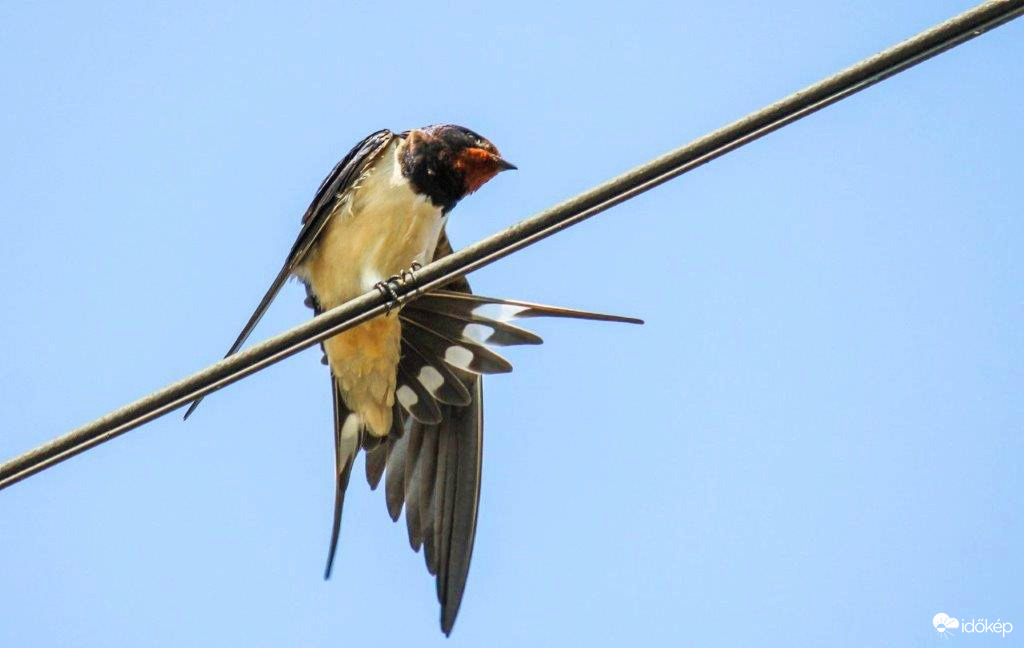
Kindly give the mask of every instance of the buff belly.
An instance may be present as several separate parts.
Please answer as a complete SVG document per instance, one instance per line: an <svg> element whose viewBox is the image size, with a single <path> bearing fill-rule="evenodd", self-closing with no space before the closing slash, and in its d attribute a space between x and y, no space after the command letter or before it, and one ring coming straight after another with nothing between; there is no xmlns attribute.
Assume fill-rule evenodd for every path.
<svg viewBox="0 0 1024 648"><path fill-rule="evenodd" d="M413 190L398 169L397 142L390 145L347 197L340 201L319 239L296 273L306 282L324 309L334 307L373 288L375 284L408 268L415 262L426 264L432 256L445 220L441 210ZM387 316L379 317L329 339L323 343L331 370L338 383L345 404L358 418L361 426L375 436L385 436L390 431L395 394L397 364L400 357L401 325L395 311Z"/></svg>

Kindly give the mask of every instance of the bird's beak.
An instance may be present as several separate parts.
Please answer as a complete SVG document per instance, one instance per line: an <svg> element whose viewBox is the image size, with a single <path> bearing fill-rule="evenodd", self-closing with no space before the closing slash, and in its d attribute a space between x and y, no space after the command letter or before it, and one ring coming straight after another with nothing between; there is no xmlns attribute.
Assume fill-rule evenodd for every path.
<svg viewBox="0 0 1024 648"><path fill-rule="evenodd" d="M502 158L497 158L498 171L516 170L517 168L515 165Z"/></svg>

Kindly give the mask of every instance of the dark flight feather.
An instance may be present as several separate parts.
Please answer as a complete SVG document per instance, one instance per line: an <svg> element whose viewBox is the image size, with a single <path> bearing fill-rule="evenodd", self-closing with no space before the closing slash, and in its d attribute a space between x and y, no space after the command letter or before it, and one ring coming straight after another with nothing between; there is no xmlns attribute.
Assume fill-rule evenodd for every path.
<svg viewBox="0 0 1024 648"><path fill-rule="evenodd" d="M415 401L407 405L402 403L408 413L420 422L429 425L438 423L441 419L441 413L436 400L419 380L408 373L401 362L398 366L397 390L401 391L404 387L411 389L415 397Z"/></svg>
<svg viewBox="0 0 1024 648"><path fill-rule="evenodd" d="M429 359L407 342L403 342L400 363L402 368L410 374L418 377L422 384L424 374L431 370L436 374L435 379L440 379L441 383L435 386L424 384L435 399L441 403L462 406L470 405L471 397L464 383L447 363Z"/></svg>
<svg viewBox="0 0 1024 648"><path fill-rule="evenodd" d="M437 441L438 435L436 427L424 433L415 468L406 489L407 510L407 522L410 544L414 550L418 551L423 542L428 529L432 526L428 522L431 511L430 506L433 490L433 485L437 464Z"/></svg>
<svg viewBox="0 0 1024 648"><path fill-rule="evenodd" d="M382 477L386 466L388 454L390 453L391 447L397 437L389 436L386 442L367 452L365 459L365 466L368 482L372 490L377 488Z"/></svg>
<svg viewBox="0 0 1024 648"><path fill-rule="evenodd" d="M335 498L331 536L324 576L325 580L330 578L339 538L345 495L349 483L354 462L360 446L361 431L357 431L351 439L343 439L342 432L345 420L351 414L342 399L341 393L333 377L331 378L335 436Z"/></svg>
<svg viewBox="0 0 1024 648"><path fill-rule="evenodd" d="M394 442L388 457L385 478L385 497L387 510L393 521L397 521L401 513L405 495L404 487L406 451L411 434L406 434Z"/></svg>

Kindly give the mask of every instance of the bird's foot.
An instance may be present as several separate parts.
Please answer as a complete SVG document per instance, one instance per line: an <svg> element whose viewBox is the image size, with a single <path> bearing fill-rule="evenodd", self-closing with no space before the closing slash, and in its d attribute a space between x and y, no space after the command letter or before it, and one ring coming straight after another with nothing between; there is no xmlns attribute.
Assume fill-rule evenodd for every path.
<svg viewBox="0 0 1024 648"><path fill-rule="evenodd" d="M397 291L400 287L416 279L416 272L422 267L420 263L414 261L408 269L403 269L401 272L375 284L375 288L384 296L388 298L385 308L385 315L389 315L392 309L397 308L403 300L398 294Z"/></svg>
<svg viewBox="0 0 1024 648"><path fill-rule="evenodd" d="M401 286L401 276L395 275L377 283L373 286L388 300L385 305L385 316L389 315L392 309L397 307L400 303L400 299L396 289Z"/></svg>
<svg viewBox="0 0 1024 648"><path fill-rule="evenodd" d="M407 283L416 279L416 272L422 268L422 266L418 261L413 261L410 268L402 270L399 276L403 283Z"/></svg>

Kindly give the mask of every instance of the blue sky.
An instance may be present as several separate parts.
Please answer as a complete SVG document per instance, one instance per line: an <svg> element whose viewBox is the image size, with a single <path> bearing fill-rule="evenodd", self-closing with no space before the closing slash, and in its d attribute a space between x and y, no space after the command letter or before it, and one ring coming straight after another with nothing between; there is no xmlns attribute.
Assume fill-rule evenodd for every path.
<svg viewBox="0 0 1024 648"><path fill-rule="evenodd" d="M482 513L467 594L451 640L440 636L432 580L384 509L383 496L353 480L334 580L321 580L332 505L328 384L317 353L308 351L211 397L187 425L170 415L0 494L0 644L36 646L931 645L934 614L1017 622L1020 629L999 644L1017 645L1024 636L1022 483L1024 265L1021 181L1024 21L995 31L472 276L480 292L644 317L643 328L562 321L530 323L547 344L509 352L517 371L488 380ZM371 130L453 121L480 131L518 166L457 207L448 230L461 246L702 134L971 6L963 1L744 3L291 3L3 3L0 14L2 272L0 457L12 456L218 359L263 293L297 232L297 221L323 175L350 146ZM261 339L308 318L299 285L290 284L256 332ZM962 634L960 646L997 640Z"/></svg>

